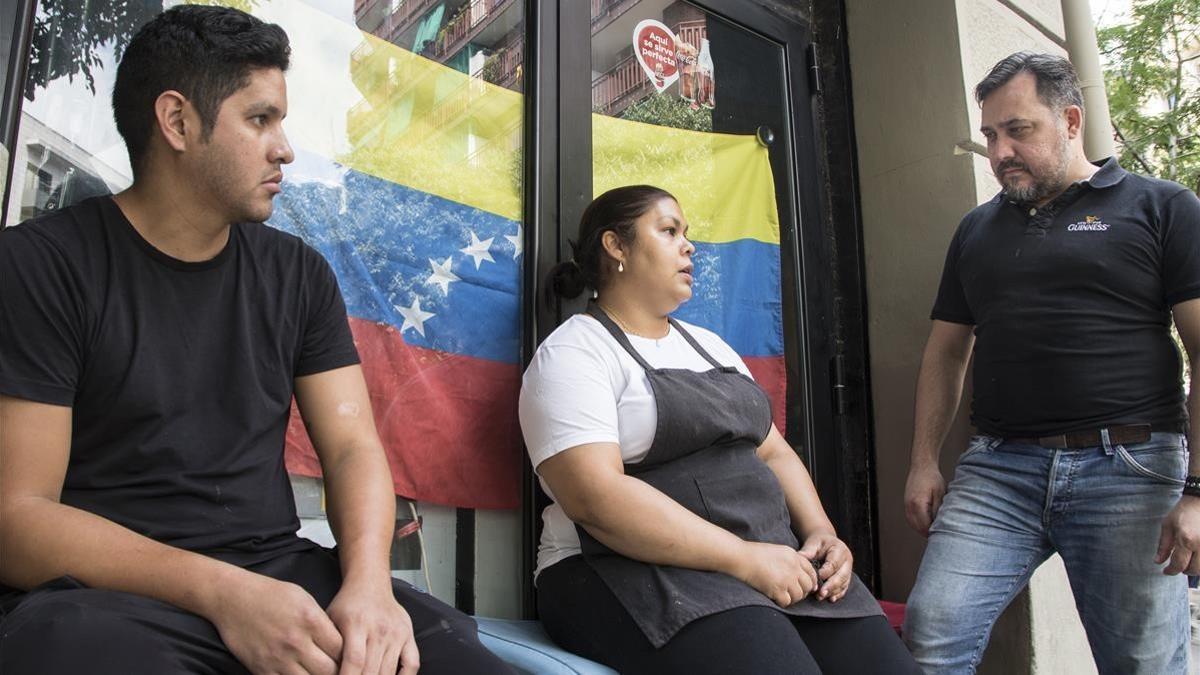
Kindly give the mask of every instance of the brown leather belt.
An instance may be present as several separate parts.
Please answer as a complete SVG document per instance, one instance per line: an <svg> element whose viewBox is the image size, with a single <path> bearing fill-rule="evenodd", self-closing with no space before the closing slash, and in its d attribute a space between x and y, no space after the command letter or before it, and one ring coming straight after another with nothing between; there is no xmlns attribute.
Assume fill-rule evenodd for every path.
<svg viewBox="0 0 1200 675"><path fill-rule="evenodd" d="M1005 438L1006 442L1013 443L1036 445L1046 448L1077 448L1094 447L1103 445L1102 428L1097 430L1079 431L1043 437L1011 438ZM1109 444L1132 444L1145 442L1150 440L1152 429L1150 424L1134 424L1130 425L1119 425L1108 427Z"/></svg>

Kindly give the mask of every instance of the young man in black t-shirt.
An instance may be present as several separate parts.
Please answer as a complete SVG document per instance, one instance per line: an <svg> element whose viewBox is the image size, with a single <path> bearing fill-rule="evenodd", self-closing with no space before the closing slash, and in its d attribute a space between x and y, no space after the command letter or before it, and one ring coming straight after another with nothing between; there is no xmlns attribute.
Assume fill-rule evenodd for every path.
<svg viewBox="0 0 1200 675"><path fill-rule="evenodd" d="M264 226L292 151L283 132L289 47L283 30L231 9L181 5L147 24L130 43L118 71L112 99L118 127L129 149L135 184L115 197L96 198L0 233L0 551L0 582L11 588L0 594L0 671L6 673L259 672L355 673L498 673L511 671L479 644L472 619L390 577L388 556L394 523L394 494L341 297L328 263L298 239ZM336 553L301 539L283 459L283 442L293 393L324 468Z"/></svg>
<svg viewBox="0 0 1200 675"><path fill-rule="evenodd" d="M1082 99L1073 67L1062 57L1019 52L1001 61L976 88L990 161L1004 192L967 214L951 242L919 375L911 466L906 489L906 517L929 541L908 606L904 635L920 665L929 673L973 672L996 618L1051 553L1061 554L1098 669L1104 673L1186 673L1189 632L1186 581L1179 573L1200 574L1200 457L1188 461L1187 442L1197 443L1200 402L1194 378L1200 367L1200 199L1181 185L1126 173L1112 158L1097 166L1086 161L1082 140ZM936 459L958 405L966 366L974 352L972 420L977 430L947 490ZM1190 402L1184 402L1179 355L1170 334L1172 316L1190 359L1193 376Z"/></svg>

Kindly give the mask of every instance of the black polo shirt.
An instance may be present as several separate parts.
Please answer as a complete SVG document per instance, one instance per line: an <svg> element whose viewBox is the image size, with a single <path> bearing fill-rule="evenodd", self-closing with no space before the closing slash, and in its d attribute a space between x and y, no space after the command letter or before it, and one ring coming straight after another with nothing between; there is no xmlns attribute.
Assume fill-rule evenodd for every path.
<svg viewBox="0 0 1200 675"><path fill-rule="evenodd" d="M1187 422L1180 355L1170 335L1170 307L1200 296L1200 201L1193 192L1176 183L1130 174L1109 158L1089 180L1078 183L1041 209L1008 201L1002 194L969 212L958 227L949 248L932 318L976 327L972 421L982 433L1006 437L1040 436L1119 424L1146 423L1166 427Z"/></svg>

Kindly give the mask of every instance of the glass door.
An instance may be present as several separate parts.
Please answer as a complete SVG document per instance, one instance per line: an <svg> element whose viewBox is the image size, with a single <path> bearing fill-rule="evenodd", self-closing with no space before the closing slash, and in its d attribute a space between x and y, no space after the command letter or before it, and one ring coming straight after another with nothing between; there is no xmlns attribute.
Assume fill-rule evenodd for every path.
<svg viewBox="0 0 1200 675"><path fill-rule="evenodd" d="M776 150L773 164L772 149L789 145L782 48L691 3L665 0L595 0L591 1L592 117L592 192L596 195L616 186L643 183L659 186L676 195L691 226L697 272L693 297L676 312L679 318L715 331L740 354L771 399L776 425L786 433L791 421L793 439L804 437L804 418L787 419L788 374L785 362L785 318L781 261L781 229L795 230L789 190L776 190L776 181L787 183L791 170L787 153ZM803 395L802 385L793 393Z"/></svg>
<svg viewBox="0 0 1200 675"><path fill-rule="evenodd" d="M591 9L592 194L596 195L619 185L647 183L675 193L691 226L697 272L693 298L678 310L677 317L715 331L740 354L771 399L776 424L813 465L807 412L804 349L792 349L790 369L786 332L804 317L795 305L796 283L784 271L790 258L783 245L797 232L798 218L794 206L792 143L784 47L694 3L666 0L592 0Z"/></svg>

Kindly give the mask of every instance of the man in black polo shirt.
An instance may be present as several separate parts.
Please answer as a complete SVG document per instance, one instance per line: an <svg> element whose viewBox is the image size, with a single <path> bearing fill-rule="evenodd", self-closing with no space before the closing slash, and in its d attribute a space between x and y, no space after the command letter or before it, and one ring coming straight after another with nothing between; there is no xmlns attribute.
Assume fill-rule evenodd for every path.
<svg viewBox="0 0 1200 675"><path fill-rule="evenodd" d="M395 497L333 270L301 240L263 225L293 154L281 127L287 108L284 74L291 54L284 30L232 9L179 5L150 22L129 42L112 92L116 123L130 151L135 183L117 196L96 198L0 232L0 582L0 640L0 671L6 675L72 673L296 673L402 675L512 672L479 644L472 619L389 576ZM293 393L321 461L338 550L327 550L297 536L298 522L283 460L283 444Z"/></svg>
<svg viewBox="0 0 1200 675"><path fill-rule="evenodd" d="M1200 363L1200 200L1181 185L1127 173L1112 158L1096 166L1086 161L1082 141L1082 99L1072 65L1059 56L1019 53L1002 60L976 88L990 163L1004 191L965 216L950 244L918 380L912 460L906 491L906 517L929 541L908 606L905 637L927 673L973 672L995 620L1045 558L1056 552L1062 556L1097 665L1102 673L1185 673L1189 631L1185 573L1200 571L1200 459L1188 464L1189 416L1200 415L1196 386L1185 404L1180 357L1170 333L1172 316L1196 374ZM967 364L974 351L972 419L977 429L947 490L936 457L958 405Z"/></svg>

